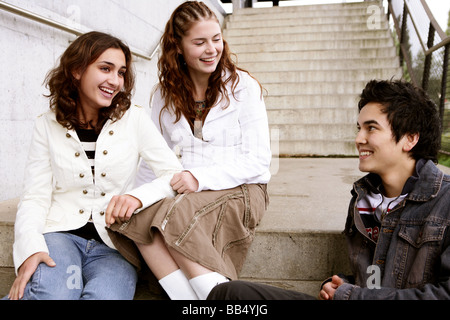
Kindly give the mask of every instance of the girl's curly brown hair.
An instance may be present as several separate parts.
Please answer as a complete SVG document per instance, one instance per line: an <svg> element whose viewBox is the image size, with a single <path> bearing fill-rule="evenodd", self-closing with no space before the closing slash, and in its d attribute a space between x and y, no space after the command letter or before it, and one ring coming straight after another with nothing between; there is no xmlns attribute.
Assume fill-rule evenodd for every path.
<svg viewBox="0 0 450 320"><path fill-rule="evenodd" d="M50 109L55 112L57 121L64 127L70 130L87 127L88 123L82 123L78 117L77 106L79 103L79 89L80 83L74 76L75 71L83 73L90 64L97 60L100 55L109 48L121 49L125 55L126 63L126 71L124 77L124 87L113 99L111 106L100 109L98 122L94 126L95 131L99 133L105 122L109 119L115 121L119 120L130 106L132 93L134 86L135 77L131 66L132 60L132 56L129 47L120 40L110 35L103 33L94 31L79 36L65 51L61 56L59 65L48 73L44 82L51 93L45 96L50 98Z"/></svg>
<svg viewBox="0 0 450 320"><path fill-rule="evenodd" d="M178 53L177 49L181 42L183 36L187 33L194 23L212 19L220 23L216 15L203 2L193 1L187 1L175 9L166 25L164 33L161 39L161 55L158 62L159 74L159 84L165 103L161 111L160 116L165 109L173 108L176 118L175 122L179 121L182 114L192 127L196 115L194 109L195 103L193 95L194 89L194 85L189 75L183 56ZM205 100L206 108L210 108L224 99L226 99L225 108L229 106L230 101L228 94L227 85L231 82L231 90L234 98L234 91L239 82L239 76L237 70L248 72L236 66L231 57L232 54L226 41L223 39L223 49L222 56L215 71L210 75ZM222 77L227 74L227 79ZM202 117L206 117L206 112Z"/></svg>

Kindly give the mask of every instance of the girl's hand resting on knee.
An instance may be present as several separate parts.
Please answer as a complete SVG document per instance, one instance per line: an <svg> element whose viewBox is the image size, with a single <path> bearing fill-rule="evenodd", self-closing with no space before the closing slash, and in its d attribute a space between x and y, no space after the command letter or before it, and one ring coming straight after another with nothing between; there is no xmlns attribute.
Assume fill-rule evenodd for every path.
<svg viewBox="0 0 450 320"><path fill-rule="evenodd" d="M184 171L179 173L174 174L174 175L170 183L174 191L175 191L181 194L182 193L186 193L195 192L198 190L199 186L198 180L188 171Z"/></svg>
<svg viewBox="0 0 450 320"><path fill-rule="evenodd" d="M124 194L126 195L113 196L106 210L105 217L105 222L108 227L115 222L119 223L123 223L129 220L134 212L138 209L142 207L142 204L140 200L130 195Z"/></svg>
<svg viewBox="0 0 450 320"><path fill-rule="evenodd" d="M57 266L56 264L50 256L45 252L37 252L25 260L19 268L17 276L9 292L8 297L11 300L18 300L23 298L24 292L26 285L31 278L40 263L44 263L51 267Z"/></svg>

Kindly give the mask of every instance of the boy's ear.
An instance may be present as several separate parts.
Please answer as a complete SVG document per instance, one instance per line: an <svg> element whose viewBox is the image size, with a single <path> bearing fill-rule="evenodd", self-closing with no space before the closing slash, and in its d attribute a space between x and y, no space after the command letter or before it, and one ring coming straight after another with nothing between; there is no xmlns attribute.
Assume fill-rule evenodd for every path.
<svg viewBox="0 0 450 320"><path fill-rule="evenodd" d="M407 152L411 151L418 142L419 140L419 133L416 133L412 134L408 133L403 137L405 138L403 147L403 151Z"/></svg>

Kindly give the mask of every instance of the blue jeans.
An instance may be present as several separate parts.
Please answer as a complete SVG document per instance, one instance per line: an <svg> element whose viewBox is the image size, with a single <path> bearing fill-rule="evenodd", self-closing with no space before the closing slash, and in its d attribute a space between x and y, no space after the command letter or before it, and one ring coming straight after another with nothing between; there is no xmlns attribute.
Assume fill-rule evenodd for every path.
<svg viewBox="0 0 450 320"><path fill-rule="evenodd" d="M55 299L62 300L131 300L134 296L137 279L136 269L122 257L119 252L95 240L89 240L64 232L55 232L44 235L49 251L49 255L56 262L56 267L48 267L45 263L41 263L26 286L23 300L51 300Z"/></svg>

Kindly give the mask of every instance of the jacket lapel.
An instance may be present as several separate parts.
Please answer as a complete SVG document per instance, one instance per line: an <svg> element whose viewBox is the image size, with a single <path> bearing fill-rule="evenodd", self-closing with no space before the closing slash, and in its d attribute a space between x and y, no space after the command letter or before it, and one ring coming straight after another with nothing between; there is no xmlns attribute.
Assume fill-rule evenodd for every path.
<svg viewBox="0 0 450 320"><path fill-rule="evenodd" d="M230 102L227 108L226 105L226 101L224 98L221 102L216 104L209 112L205 120L204 125L208 123L224 116L236 110L236 103L232 102L235 100L232 91L231 83L227 83L227 92ZM239 82L234 91L236 96L238 96L239 92L246 89L247 87L243 82L242 76ZM228 70L225 74L226 77L230 76Z"/></svg>

